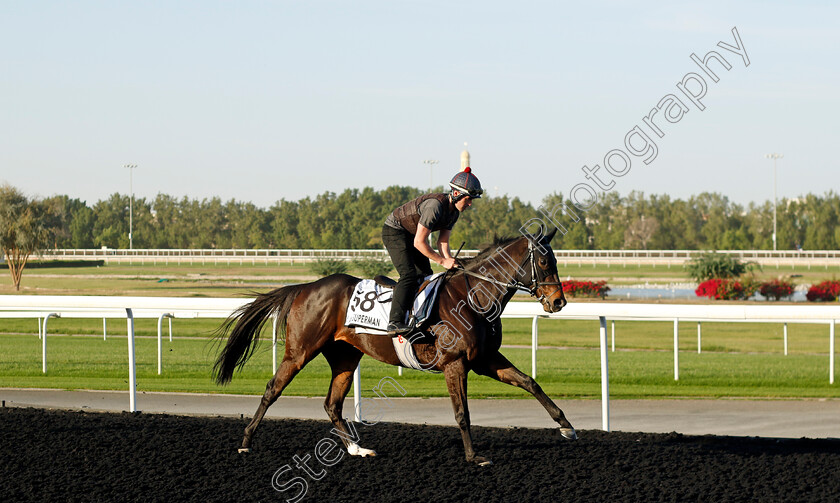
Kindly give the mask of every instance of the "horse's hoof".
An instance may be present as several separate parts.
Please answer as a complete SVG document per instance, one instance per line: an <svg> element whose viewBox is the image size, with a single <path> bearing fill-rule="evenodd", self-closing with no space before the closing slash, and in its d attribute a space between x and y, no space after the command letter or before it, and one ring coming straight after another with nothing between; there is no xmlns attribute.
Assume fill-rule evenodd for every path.
<svg viewBox="0 0 840 503"><path fill-rule="evenodd" d="M478 465L479 466L489 466L493 464L492 461L486 458L480 456L476 456L472 459L468 461L470 461Z"/></svg>
<svg viewBox="0 0 840 503"><path fill-rule="evenodd" d="M352 443L347 447L347 450L350 455L357 456L365 457L369 456L373 457L377 456L376 451L360 447L358 444Z"/></svg>
<svg viewBox="0 0 840 503"><path fill-rule="evenodd" d="M239 448L238 451L238 453L248 453L250 452L250 448Z"/></svg>
<svg viewBox="0 0 840 503"><path fill-rule="evenodd" d="M565 438L569 440L577 440L578 437L574 428L561 428L560 431L561 435Z"/></svg>

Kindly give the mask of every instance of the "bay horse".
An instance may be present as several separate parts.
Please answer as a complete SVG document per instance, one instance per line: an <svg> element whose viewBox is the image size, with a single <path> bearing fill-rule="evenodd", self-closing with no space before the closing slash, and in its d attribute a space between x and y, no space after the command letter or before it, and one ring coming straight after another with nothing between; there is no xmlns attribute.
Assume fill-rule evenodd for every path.
<svg viewBox="0 0 840 503"><path fill-rule="evenodd" d="M560 428L563 437L572 440L577 438L576 432L561 410L533 379L519 370L499 352L502 337L501 312L517 290L527 291L541 303L545 312L559 312L566 304L550 242L557 229L549 233L498 239L471 259L460 259L461 267L449 270L439 290L437 307L415 336L408 336L423 368L443 372L464 446L466 460L481 465L491 464L489 460L476 454L472 444L467 396L467 373L471 371L526 390L540 402ZM357 334L355 329L344 325L348 304L359 279L345 274L334 274L310 283L282 287L261 295L232 314L219 330L220 341L228 338L213 368L216 383L224 385L231 380L235 369L243 366L255 350L262 327L274 314L285 333L285 354L273 378L269 380L255 415L246 428L240 452L248 452L255 431L267 411L301 369L319 354L323 354L333 371L324 407L350 455L364 456L377 454L356 444L342 414L344 400L350 388L354 371L364 354L391 365L401 365L390 336Z"/></svg>

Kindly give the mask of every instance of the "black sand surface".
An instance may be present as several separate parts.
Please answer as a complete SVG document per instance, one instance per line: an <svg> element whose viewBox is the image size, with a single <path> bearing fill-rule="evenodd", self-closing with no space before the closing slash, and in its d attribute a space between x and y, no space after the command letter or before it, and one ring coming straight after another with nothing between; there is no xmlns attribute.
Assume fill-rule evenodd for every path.
<svg viewBox="0 0 840 503"><path fill-rule="evenodd" d="M662 501L745 502L768 501L840 501L840 439L778 439L589 431L579 431L579 441L565 441L555 429L473 428L477 452L495 461L491 467L478 467L465 462L458 428L394 424L358 425L361 446L377 450L376 458L359 458L328 449L337 438L326 421L266 420L259 428L250 455L236 453L247 420L141 414L113 414L6 408L0 409L2 501L268 501L341 502L558 501L565 502ZM322 460L334 465L325 467L314 456L319 447ZM297 468L295 458L304 460Z"/></svg>

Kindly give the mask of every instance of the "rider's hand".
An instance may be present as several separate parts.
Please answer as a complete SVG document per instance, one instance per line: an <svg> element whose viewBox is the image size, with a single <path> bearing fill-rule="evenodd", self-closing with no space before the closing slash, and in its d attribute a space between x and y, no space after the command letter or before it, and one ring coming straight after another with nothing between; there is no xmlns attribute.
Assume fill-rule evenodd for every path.
<svg viewBox="0 0 840 503"><path fill-rule="evenodd" d="M440 265L446 269L451 269L459 265L455 258L450 257L448 258L444 258Z"/></svg>

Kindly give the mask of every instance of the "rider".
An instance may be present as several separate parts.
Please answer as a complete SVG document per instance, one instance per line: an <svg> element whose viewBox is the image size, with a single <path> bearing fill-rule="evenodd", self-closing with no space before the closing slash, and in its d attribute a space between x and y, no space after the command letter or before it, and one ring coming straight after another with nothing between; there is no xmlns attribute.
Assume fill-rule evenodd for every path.
<svg viewBox="0 0 840 503"><path fill-rule="evenodd" d="M472 199L480 198L483 192L479 181L468 166L466 168L454 176L449 184L452 190L450 193L434 193L421 196L399 207L388 216L382 229L382 240L400 277L393 293L393 298L387 331L394 335L410 331L413 327L406 323L405 316L413 301L419 281L432 273L430 259L447 269L452 269L457 263L450 253L449 240L451 231L459 216L460 212L471 206ZM428 235L435 231L440 231L437 243L439 252L435 252L427 242Z"/></svg>

